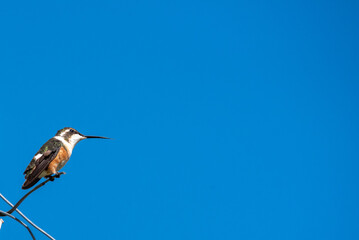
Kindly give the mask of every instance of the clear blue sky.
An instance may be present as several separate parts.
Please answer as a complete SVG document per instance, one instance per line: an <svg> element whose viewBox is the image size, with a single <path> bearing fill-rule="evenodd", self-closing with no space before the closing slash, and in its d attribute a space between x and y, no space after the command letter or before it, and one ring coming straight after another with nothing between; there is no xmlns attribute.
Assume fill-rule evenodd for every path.
<svg viewBox="0 0 359 240"><path fill-rule="evenodd" d="M20 207L23 212L57 239L119 239L123 240L168 239L250 240L255 239L359 239L359 149L359 14L359 1L156 1L13 1L0 4L1 37L0 42L0 141L1 159L0 192L14 203L27 191L21 189L24 179L22 173L37 150L61 128L70 126L85 134L111 137L116 140L87 140L78 144L64 170L67 174L30 196ZM7 217L0 232L0 239L30 239L26 230ZM0 209L7 210L7 205L0 200ZM39 233L34 232L39 239L47 239Z"/></svg>

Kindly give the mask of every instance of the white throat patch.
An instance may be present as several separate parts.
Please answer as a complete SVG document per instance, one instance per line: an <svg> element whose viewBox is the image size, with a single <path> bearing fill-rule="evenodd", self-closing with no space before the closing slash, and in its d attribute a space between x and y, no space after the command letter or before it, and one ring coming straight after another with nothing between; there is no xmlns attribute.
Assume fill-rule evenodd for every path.
<svg viewBox="0 0 359 240"><path fill-rule="evenodd" d="M84 138L84 137L78 134L73 134L75 135L72 135L69 139L70 144L74 147L78 142L86 138Z"/></svg>

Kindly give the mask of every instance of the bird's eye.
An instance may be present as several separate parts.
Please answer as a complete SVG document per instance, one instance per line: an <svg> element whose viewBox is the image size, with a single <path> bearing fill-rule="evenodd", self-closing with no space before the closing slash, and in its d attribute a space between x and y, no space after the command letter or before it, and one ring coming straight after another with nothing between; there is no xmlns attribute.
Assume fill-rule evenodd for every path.
<svg viewBox="0 0 359 240"><path fill-rule="evenodd" d="M69 132L74 133L74 130L72 129L69 130L71 131Z"/></svg>

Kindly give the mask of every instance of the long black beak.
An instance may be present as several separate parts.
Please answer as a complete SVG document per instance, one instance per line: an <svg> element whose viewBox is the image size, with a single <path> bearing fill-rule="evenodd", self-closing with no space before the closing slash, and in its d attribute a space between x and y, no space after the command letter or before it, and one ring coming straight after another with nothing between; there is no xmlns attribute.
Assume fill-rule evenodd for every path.
<svg viewBox="0 0 359 240"><path fill-rule="evenodd" d="M87 138L94 138L107 139L112 139L110 138L98 136L84 136Z"/></svg>

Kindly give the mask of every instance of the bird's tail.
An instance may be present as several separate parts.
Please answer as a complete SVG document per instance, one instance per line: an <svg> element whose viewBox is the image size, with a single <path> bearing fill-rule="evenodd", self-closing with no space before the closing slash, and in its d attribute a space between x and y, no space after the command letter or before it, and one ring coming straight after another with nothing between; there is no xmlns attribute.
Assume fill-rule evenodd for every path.
<svg viewBox="0 0 359 240"><path fill-rule="evenodd" d="M22 189L26 189L30 188L36 184L41 178L35 178L31 179L27 179L22 186Z"/></svg>

